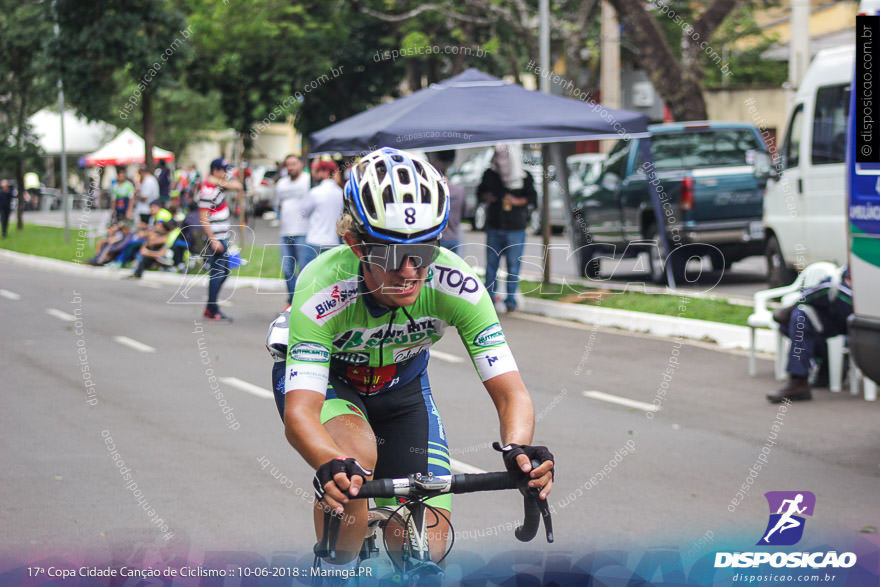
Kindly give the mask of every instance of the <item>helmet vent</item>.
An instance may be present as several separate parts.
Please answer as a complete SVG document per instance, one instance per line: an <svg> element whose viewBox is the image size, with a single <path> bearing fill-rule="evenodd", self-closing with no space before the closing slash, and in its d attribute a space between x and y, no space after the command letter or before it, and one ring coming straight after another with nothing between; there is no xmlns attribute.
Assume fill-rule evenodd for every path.
<svg viewBox="0 0 880 587"><path fill-rule="evenodd" d="M428 178L423 166L421 163L417 161L413 161L415 167L417 171L423 178L427 180Z"/></svg>
<svg viewBox="0 0 880 587"><path fill-rule="evenodd" d="M391 157L392 161L396 162L397 163L403 163L404 159L401 155L397 154L392 154Z"/></svg>
<svg viewBox="0 0 880 587"><path fill-rule="evenodd" d="M386 186L382 192L382 199L384 204L389 204L394 202L391 186Z"/></svg>
<svg viewBox="0 0 880 587"><path fill-rule="evenodd" d="M437 215L440 216L442 215L444 208L446 204L446 194L444 189L439 191L437 202ZM424 199L424 192L423 194L423 201Z"/></svg>
<svg viewBox="0 0 880 587"><path fill-rule="evenodd" d="M430 192L426 186L422 185L420 186L421 198L421 203L430 203L431 199L431 195Z"/></svg>
<svg viewBox="0 0 880 587"><path fill-rule="evenodd" d="M382 183L387 173L387 168L384 162L379 161L375 167L378 178L379 183Z"/></svg>
<svg viewBox="0 0 880 587"><path fill-rule="evenodd" d="M361 194L361 200L366 210L368 216L375 218L376 216L376 210L373 199L370 186L367 184L362 187Z"/></svg>
<svg viewBox="0 0 880 587"><path fill-rule="evenodd" d="M406 185L410 184L410 176L408 170L402 167L398 167L396 170L397 172L398 178L401 184Z"/></svg>

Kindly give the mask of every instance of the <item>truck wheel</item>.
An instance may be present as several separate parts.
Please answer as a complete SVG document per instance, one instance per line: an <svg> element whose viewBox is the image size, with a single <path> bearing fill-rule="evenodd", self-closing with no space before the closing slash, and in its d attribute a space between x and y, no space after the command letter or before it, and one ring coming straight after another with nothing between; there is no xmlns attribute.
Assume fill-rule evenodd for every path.
<svg viewBox="0 0 880 587"><path fill-rule="evenodd" d="M594 256L595 251L591 248L589 249L584 248L579 252L580 258L580 271L581 275L589 279L595 279L599 277L600 273L600 259Z"/></svg>
<svg viewBox="0 0 880 587"><path fill-rule="evenodd" d="M767 276L768 284L770 288L780 287L792 283L798 274L788 267L783 256L777 237L771 235L767 240L765 248L765 257L767 264Z"/></svg>
<svg viewBox="0 0 880 587"><path fill-rule="evenodd" d="M711 263L713 271L724 271L727 265L725 255L719 250L712 248L709 253L709 259Z"/></svg>

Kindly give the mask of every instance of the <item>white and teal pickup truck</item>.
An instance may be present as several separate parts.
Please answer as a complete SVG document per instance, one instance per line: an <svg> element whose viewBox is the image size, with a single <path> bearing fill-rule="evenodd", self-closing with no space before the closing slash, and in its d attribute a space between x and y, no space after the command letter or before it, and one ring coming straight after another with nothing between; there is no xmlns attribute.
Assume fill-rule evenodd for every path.
<svg viewBox="0 0 880 587"><path fill-rule="evenodd" d="M653 281L665 282L666 263L670 264L676 282L682 282L688 258L708 256L716 270L748 256L763 254L764 240L762 213L765 183L770 171L769 155L756 127L748 123L718 122L699 122L652 125L648 127L653 161L647 156L647 137L619 140L609 154L595 183L584 186L572 196L574 217L573 244L577 249L576 259L581 274L593 279L598 276L600 258L630 257L648 253ZM649 181L657 188L667 243L661 238Z"/></svg>

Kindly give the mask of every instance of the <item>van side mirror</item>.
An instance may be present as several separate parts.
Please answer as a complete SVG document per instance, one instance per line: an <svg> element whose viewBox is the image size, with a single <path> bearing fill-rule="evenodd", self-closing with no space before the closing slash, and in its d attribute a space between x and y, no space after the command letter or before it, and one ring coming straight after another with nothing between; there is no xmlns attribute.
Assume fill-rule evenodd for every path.
<svg viewBox="0 0 880 587"><path fill-rule="evenodd" d="M755 177L760 180L765 180L769 178L776 178L777 174L776 169L773 165L773 161L769 153L758 151L754 153L754 161L753 165Z"/></svg>

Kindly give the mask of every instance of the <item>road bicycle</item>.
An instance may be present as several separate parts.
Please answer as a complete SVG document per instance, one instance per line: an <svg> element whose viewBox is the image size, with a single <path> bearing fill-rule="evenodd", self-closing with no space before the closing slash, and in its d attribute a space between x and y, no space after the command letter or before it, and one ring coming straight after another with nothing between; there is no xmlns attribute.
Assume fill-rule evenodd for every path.
<svg viewBox="0 0 880 587"><path fill-rule="evenodd" d="M518 540L526 542L534 538L543 519L547 542L553 543L552 519L547 501L538 499L538 492L506 472L446 475L416 474L404 478L372 480L364 483L355 499L378 498L403 498L404 502L395 507L373 507L368 510L368 528L358 559L359 576L367 576L367 584L439 584L444 574L440 563L450 554L454 541L455 533L451 523L441 511L424 502L429 498L446 494L457 494L520 488L524 496L524 523L514 531ZM340 515L325 510L322 538L314 547L315 558L312 585L327 585L320 572L322 559L333 561L336 557L335 547L341 522ZM437 562L431 560L428 536L430 529L438 524L441 517L449 524L449 538L445 553ZM370 576L362 569L382 556L379 547L380 540L394 569L390 576ZM393 556L388 544L386 533L389 525L402 532L403 540L397 557ZM431 524L426 513L431 513L435 522ZM541 464L533 461L533 468Z"/></svg>

